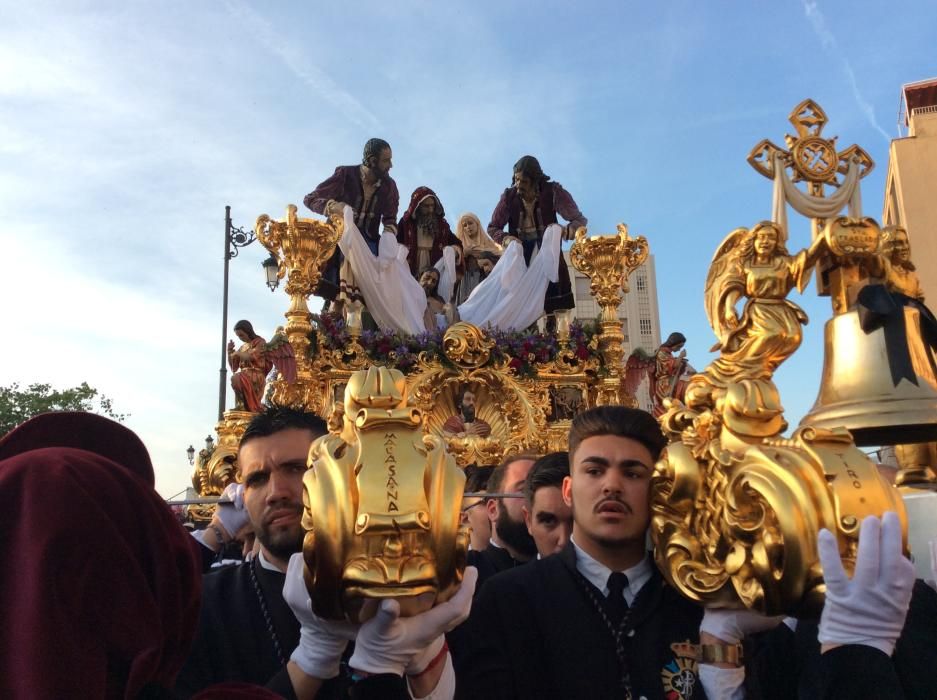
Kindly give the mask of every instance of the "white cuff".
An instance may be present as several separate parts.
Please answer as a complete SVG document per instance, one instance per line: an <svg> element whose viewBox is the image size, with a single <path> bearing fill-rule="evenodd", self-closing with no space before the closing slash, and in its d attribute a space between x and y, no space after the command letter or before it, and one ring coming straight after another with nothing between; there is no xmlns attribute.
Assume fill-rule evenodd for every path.
<svg viewBox="0 0 937 700"><path fill-rule="evenodd" d="M745 667L731 668L723 668L701 663L699 667L699 679L707 698L711 700L745 700L745 691L743 686L745 677Z"/></svg>
<svg viewBox="0 0 937 700"><path fill-rule="evenodd" d="M413 700L452 700L455 694L456 682L451 656L447 651L445 665L441 676L436 686L428 695L419 697L415 695L410 687L408 678L408 691Z"/></svg>

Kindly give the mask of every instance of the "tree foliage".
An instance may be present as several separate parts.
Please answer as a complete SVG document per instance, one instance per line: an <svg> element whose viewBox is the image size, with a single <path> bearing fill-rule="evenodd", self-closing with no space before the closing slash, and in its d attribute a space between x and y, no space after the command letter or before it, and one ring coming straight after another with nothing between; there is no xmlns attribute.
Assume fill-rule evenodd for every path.
<svg viewBox="0 0 937 700"><path fill-rule="evenodd" d="M23 389L17 382L0 388L0 437L19 424L40 413L52 411L87 411L101 414L122 422L129 414L118 413L114 410L111 399L99 393L97 389L91 387L83 381L79 386L61 390L53 389L50 384L34 383Z"/></svg>

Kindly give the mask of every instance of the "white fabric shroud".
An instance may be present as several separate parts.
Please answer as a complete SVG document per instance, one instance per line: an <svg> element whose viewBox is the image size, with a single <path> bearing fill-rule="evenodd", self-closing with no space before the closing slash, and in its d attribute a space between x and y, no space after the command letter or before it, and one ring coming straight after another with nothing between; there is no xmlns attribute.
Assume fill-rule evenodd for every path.
<svg viewBox="0 0 937 700"><path fill-rule="evenodd" d="M457 278L456 265L456 254L455 247L450 245L443 247L442 256L435 266L440 275L439 281L437 289L437 293L447 304L452 302L453 292Z"/></svg>
<svg viewBox="0 0 937 700"><path fill-rule="evenodd" d="M352 269L356 283L362 294L366 307L379 327L409 334L418 334L425 331L424 312L427 304L425 293L419 283L411 274L407 260L407 248L399 244L393 234L384 231L379 242L378 255L374 257L354 222L352 209L347 205L344 210L344 231L338 243L339 247Z"/></svg>
<svg viewBox="0 0 937 700"><path fill-rule="evenodd" d="M458 307L460 319L483 328L488 326L505 330L518 330L527 328L544 314L544 298L548 283L557 281L563 228L556 224L551 224L545 231L539 251L532 258L529 267L525 265L522 245L515 241L511 242L489 276L478 285L466 301Z"/></svg>
<svg viewBox="0 0 937 700"><path fill-rule="evenodd" d="M788 203L799 213L808 217L826 219L836 217L848 204L848 216L857 218L861 217L860 166L856 159L851 160L841 186L828 197L819 197L810 195L798 189L788 176L784 168L781 154L775 154L772 166L774 173L774 182L772 208L772 220L780 226L785 238L787 238L787 214L786 207Z"/></svg>

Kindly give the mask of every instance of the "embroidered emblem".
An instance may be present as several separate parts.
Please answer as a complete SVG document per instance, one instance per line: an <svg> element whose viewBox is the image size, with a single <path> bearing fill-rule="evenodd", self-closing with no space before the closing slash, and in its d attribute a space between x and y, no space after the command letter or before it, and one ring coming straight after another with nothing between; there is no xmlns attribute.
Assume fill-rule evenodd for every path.
<svg viewBox="0 0 937 700"><path fill-rule="evenodd" d="M664 692L664 697L668 700L688 700L692 698L697 680L698 668L696 660L684 657L677 657L661 669L661 676Z"/></svg>

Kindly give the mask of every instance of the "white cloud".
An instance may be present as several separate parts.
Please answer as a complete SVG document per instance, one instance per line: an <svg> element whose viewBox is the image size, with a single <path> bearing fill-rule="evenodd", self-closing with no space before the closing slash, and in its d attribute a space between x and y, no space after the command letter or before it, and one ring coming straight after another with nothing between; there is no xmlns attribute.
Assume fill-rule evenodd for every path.
<svg viewBox="0 0 937 700"><path fill-rule="evenodd" d="M823 14L815 0L802 0L805 14L818 38L820 39L823 49L841 63L843 72L848 80L852 94L857 105L871 126L884 138L886 142L890 142L892 136L885 131L878 122L872 105L862 94L854 71L846 53L840 48L835 36L828 28Z"/></svg>

